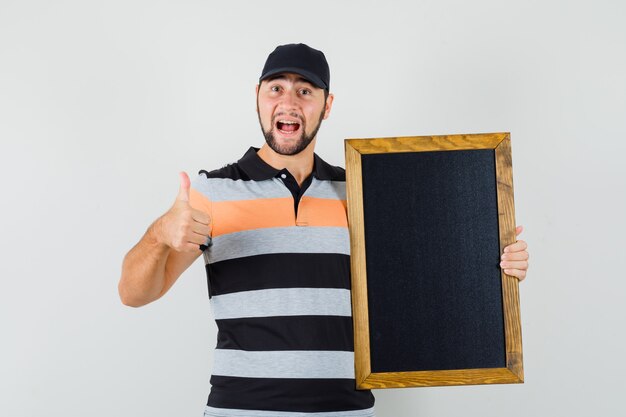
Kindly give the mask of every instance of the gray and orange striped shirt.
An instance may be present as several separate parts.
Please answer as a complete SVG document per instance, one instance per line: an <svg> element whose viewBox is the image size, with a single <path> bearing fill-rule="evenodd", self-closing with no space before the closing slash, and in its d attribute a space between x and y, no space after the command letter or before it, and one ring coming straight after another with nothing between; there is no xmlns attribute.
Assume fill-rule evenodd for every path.
<svg viewBox="0 0 626 417"><path fill-rule="evenodd" d="M265 163L257 154L257 149L251 147L238 162L210 172L202 171L192 184L190 203L194 208L205 211L212 219L212 231L204 252L211 308L218 327L218 334L211 379L212 386L204 416L319 416L366 417L373 416L374 397L369 390L355 390L350 288L349 236L346 213L345 172L342 168L331 166L315 155L313 174L300 187L287 169L277 170Z"/></svg>

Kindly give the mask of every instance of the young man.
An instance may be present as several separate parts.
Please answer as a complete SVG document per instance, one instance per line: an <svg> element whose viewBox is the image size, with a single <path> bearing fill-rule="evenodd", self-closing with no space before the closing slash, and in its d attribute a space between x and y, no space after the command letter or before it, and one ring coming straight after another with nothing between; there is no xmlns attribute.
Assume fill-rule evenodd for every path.
<svg viewBox="0 0 626 417"><path fill-rule="evenodd" d="M355 390L350 294L349 236L345 205L345 173L343 169L329 165L314 153L317 133L322 121L329 116L334 97L329 91L329 68L323 53L302 44L278 46L268 57L257 87L257 112L266 143L260 149L250 148L238 162L210 172L202 171L192 186L186 174L182 172L179 192L173 207L151 225L141 240L125 257L119 288L122 303L132 306L141 306L160 298L200 254L204 254L212 309L219 329L206 416L279 416L304 415L358 417L373 416L374 399L370 391ZM508 274L524 279L528 265L525 241L519 241L505 249L502 266Z"/></svg>

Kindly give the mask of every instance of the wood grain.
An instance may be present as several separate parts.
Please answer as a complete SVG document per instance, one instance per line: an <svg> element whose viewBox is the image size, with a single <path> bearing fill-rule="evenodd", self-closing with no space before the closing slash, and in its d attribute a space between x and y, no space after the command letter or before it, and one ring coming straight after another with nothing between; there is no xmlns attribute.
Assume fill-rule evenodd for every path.
<svg viewBox="0 0 626 417"><path fill-rule="evenodd" d="M351 286L353 317L355 356L355 378L358 386L371 374L370 357L370 344L367 287L364 219L363 205L361 155L346 140L345 144L346 156L346 180L348 207L348 216L351 250Z"/></svg>
<svg viewBox="0 0 626 417"><path fill-rule="evenodd" d="M364 139L345 139L349 144L361 154L395 153L402 152L413 152L434 151L457 150L488 149L494 149L503 140L507 133L489 133L485 134L470 134L427 136L418 136L396 137Z"/></svg>
<svg viewBox="0 0 626 417"><path fill-rule="evenodd" d="M512 169L512 157L510 135L507 135L495 149L496 164L497 193L499 224L500 246L500 252L503 253L504 247L516 241L515 230L515 216ZM504 315L507 367L523 381L523 368L522 347L518 279L507 275L501 271Z"/></svg>
<svg viewBox="0 0 626 417"><path fill-rule="evenodd" d="M486 369L471 369L436 371L421 371L390 373L373 373L357 387L361 389L401 388L410 387L444 386L459 385L499 384L510 383L517 383L522 382L519 377L508 368L490 368Z"/></svg>

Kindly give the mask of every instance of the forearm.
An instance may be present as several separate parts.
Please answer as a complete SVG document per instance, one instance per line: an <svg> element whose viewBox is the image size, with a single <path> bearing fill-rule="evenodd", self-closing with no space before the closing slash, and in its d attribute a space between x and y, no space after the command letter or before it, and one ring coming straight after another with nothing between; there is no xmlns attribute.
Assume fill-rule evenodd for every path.
<svg viewBox="0 0 626 417"><path fill-rule="evenodd" d="M159 298L162 294L166 279L166 264L171 248L159 239L160 217L149 228L141 239L128 253L123 260L122 273L118 288L121 300L126 305L137 307L147 304Z"/></svg>
<svg viewBox="0 0 626 417"><path fill-rule="evenodd" d="M195 209L189 204L190 182L186 173L180 173L181 183L178 196L173 206L152 224L138 243L128 252L123 261L121 278L118 287L119 295L123 303L130 306L137 307L147 304L163 296L180 276L193 262L202 253L199 248L210 235L210 216L206 213Z"/></svg>

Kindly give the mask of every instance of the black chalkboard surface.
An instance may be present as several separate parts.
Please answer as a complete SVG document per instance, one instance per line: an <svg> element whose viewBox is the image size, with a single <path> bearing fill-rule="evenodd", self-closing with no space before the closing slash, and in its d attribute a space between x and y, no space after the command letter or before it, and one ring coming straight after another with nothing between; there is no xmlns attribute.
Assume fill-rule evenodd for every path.
<svg viewBox="0 0 626 417"><path fill-rule="evenodd" d="M506 134L464 135L346 140L348 203L352 248L353 300L357 388L369 388L514 382L523 382L517 279L504 275L499 266L501 248L515 241L510 146L510 135Z"/></svg>

